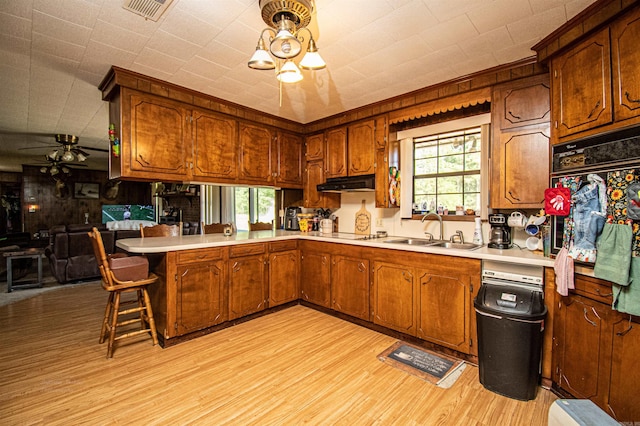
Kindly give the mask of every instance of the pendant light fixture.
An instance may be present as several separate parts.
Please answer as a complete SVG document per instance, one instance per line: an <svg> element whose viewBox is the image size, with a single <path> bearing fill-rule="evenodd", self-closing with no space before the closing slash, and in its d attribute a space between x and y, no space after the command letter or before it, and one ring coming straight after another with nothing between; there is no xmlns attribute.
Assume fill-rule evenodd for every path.
<svg viewBox="0 0 640 426"><path fill-rule="evenodd" d="M254 53L248 63L249 68L260 70L276 69L276 78L281 83L292 83L299 82L303 77L300 70L293 60L302 53L302 45L305 40L301 33L304 29L308 34L309 38L305 55L299 63L301 68L309 70L318 70L326 67L326 64L319 54L317 46L312 33L307 27L310 22L313 9L313 2L308 0L260 0L259 5L261 9L263 21L270 27L262 30ZM269 50L266 49L265 34L268 34Z"/></svg>

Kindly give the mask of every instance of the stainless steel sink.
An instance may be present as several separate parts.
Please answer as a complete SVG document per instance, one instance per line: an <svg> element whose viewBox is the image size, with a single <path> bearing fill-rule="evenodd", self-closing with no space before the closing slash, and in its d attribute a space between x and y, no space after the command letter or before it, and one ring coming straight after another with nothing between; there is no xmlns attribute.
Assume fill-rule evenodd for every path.
<svg viewBox="0 0 640 426"><path fill-rule="evenodd" d="M425 246L433 244L435 242L425 239L395 239L391 240L385 240L385 243L406 244L410 245L414 245Z"/></svg>
<svg viewBox="0 0 640 426"><path fill-rule="evenodd" d="M448 242L444 241L446 242L442 242L431 244L431 247L438 247L456 249L471 250L476 249L482 247L482 245L480 245L472 243L462 243Z"/></svg>

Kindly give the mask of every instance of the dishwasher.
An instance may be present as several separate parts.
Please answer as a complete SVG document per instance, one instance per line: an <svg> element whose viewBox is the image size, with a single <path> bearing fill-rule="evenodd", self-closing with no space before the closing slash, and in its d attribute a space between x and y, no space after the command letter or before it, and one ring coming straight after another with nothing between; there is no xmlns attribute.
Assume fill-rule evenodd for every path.
<svg viewBox="0 0 640 426"><path fill-rule="evenodd" d="M474 303L476 313L478 348L478 362L480 382L485 388L501 395L520 400L530 400L535 398L537 387L540 381L542 344L544 325L547 309L544 303L544 267L485 260L482 267L482 284Z"/></svg>

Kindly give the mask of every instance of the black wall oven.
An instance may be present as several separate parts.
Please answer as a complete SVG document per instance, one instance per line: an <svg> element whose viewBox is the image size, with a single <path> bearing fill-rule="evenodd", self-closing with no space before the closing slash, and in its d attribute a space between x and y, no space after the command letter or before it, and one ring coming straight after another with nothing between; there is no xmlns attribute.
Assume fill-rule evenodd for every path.
<svg viewBox="0 0 640 426"><path fill-rule="evenodd" d="M610 172L634 170L640 175L640 128L635 128L624 132L608 135L552 146L551 184L554 188L559 181L573 183L579 181L578 187L572 187L572 193L583 185L588 183L587 176L593 173L598 174L606 183ZM551 254L557 254L562 247L565 240L565 228L568 228L565 217L551 216Z"/></svg>

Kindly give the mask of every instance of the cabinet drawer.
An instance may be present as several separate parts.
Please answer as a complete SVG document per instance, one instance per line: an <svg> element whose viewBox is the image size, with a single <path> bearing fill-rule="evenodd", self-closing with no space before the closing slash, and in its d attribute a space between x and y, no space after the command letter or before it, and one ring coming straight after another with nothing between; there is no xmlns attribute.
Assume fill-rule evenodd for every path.
<svg viewBox="0 0 640 426"><path fill-rule="evenodd" d="M600 301L609 305L612 303L612 288L610 282L587 276L576 275L575 280L575 292L591 299Z"/></svg>
<svg viewBox="0 0 640 426"><path fill-rule="evenodd" d="M269 251L272 252L276 252L290 250L295 250L297 247L297 241L295 240L286 240L288 241L283 241L273 242L269 243Z"/></svg>
<svg viewBox="0 0 640 426"><path fill-rule="evenodd" d="M214 248L210 249L194 250L189 250L179 251L177 254L177 263L179 264L197 262L214 260L218 260L222 258L222 248Z"/></svg>
<svg viewBox="0 0 640 426"><path fill-rule="evenodd" d="M265 253L265 244L249 244L245 245L232 246L230 249L230 257L238 257Z"/></svg>

